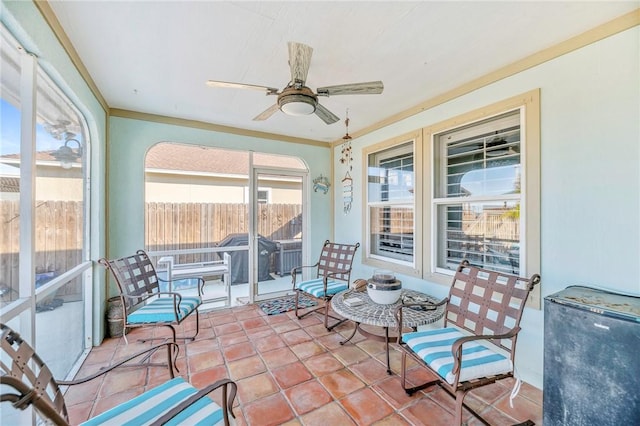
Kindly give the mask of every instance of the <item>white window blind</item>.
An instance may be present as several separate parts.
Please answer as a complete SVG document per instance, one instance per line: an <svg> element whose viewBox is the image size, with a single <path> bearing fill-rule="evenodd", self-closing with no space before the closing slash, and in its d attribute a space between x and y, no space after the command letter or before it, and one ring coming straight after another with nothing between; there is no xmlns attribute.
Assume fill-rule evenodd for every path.
<svg viewBox="0 0 640 426"><path fill-rule="evenodd" d="M504 115L442 134L436 135L435 142L436 180L434 204L436 245L435 256L436 268L452 270L464 257L473 264L491 269L519 274L520 256L520 208L522 193L522 177L520 118L519 110Z"/></svg>
<svg viewBox="0 0 640 426"><path fill-rule="evenodd" d="M368 190L369 230L369 252L371 256L389 260L412 263L414 254L414 172L414 164L413 141L399 146L374 153L369 155Z"/></svg>

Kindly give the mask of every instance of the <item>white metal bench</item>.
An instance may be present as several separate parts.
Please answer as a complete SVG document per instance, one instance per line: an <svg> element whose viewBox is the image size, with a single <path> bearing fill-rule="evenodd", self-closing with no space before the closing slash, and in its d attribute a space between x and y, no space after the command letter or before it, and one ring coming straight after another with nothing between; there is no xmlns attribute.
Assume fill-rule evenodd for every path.
<svg viewBox="0 0 640 426"><path fill-rule="evenodd" d="M223 259L218 261L181 264L174 263L174 256L162 256L157 262L158 270L166 272L166 278L169 282L182 279L197 278L201 278L206 280L207 277L223 276L226 294L223 296L208 298L203 298L202 303L225 302L224 306L229 306L231 298L231 280L230 271L231 255L225 251L222 255Z"/></svg>

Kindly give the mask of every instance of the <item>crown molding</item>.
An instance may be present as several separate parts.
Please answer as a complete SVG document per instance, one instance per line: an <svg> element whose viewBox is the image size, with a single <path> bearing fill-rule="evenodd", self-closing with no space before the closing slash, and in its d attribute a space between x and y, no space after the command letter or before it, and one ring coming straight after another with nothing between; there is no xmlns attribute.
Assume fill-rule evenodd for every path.
<svg viewBox="0 0 640 426"><path fill-rule="evenodd" d="M640 25L640 8L635 10L569 39L519 60L437 96L356 132L351 135L353 139L363 136L390 125L467 94L481 88L556 58L634 27ZM342 138L331 142L331 146L334 147L343 143Z"/></svg>
<svg viewBox="0 0 640 426"><path fill-rule="evenodd" d="M353 139L360 137L410 117L508 77L516 74L636 26L640 25L640 8L569 39L496 70L410 108L351 134ZM34 0L35 4L67 53L76 68L106 112L115 116L133 118L229 133L275 140L319 146L334 147L344 142L340 139L328 143L317 140L298 138L213 124L192 120L188 120L110 108L90 75L50 6L48 0Z"/></svg>
<svg viewBox="0 0 640 426"><path fill-rule="evenodd" d="M316 140L300 138L289 136L257 131L215 124L194 120L184 119L159 115L121 109L111 108L108 113L112 117L118 117L179 126L238 135L301 144L329 148L329 143Z"/></svg>
<svg viewBox="0 0 640 426"><path fill-rule="evenodd" d="M109 106L96 85L71 42L52 9L48 1L39 0L35 0L34 3L53 32L61 45L69 57L71 61L94 95L102 107L105 112L109 112Z"/></svg>

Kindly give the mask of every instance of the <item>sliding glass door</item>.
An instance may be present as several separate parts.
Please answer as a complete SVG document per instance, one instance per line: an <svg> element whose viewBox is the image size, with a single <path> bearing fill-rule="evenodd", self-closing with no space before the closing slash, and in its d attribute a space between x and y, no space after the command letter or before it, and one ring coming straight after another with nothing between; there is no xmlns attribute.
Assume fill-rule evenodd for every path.
<svg viewBox="0 0 640 426"><path fill-rule="evenodd" d="M291 269L302 264L304 241L304 200L306 172L271 168L253 168L252 222L255 230L252 236L251 252L253 259L253 300L258 301L282 295L292 290Z"/></svg>

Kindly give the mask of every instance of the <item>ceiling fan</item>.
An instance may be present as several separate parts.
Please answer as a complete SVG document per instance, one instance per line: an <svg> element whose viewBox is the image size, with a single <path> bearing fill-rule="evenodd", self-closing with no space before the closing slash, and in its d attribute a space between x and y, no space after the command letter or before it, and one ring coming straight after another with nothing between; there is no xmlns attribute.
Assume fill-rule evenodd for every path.
<svg viewBox="0 0 640 426"><path fill-rule="evenodd" d="M249 84L210 80L205 83L211 87L220 87L250 89L265 91L267 95L277 95L277 102L254 118L253 120L259 121L268 119L279 109L286 114L295 116L308 115L314 113L328 125L336 122L340 119L317 101L319 96L329 96L359 94L381 94L384 87L382 81L377 81L329 86L317 88L315 93L305 85L313 50L310 46L295 42L288 42L289 62L291 73L291 79L285 88L280 91L276 88Z"/></svg>

